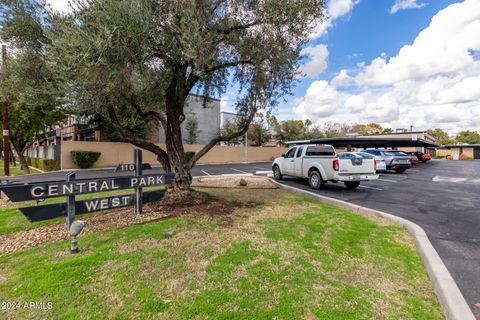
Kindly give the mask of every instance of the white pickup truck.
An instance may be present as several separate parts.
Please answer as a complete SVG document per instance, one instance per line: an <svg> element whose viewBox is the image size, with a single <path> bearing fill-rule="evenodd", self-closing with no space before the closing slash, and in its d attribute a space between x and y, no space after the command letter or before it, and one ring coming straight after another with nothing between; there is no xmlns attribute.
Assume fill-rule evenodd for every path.
<svg viewBox="0 0 480 320"><path fill-rule="evenodd" d="M378 179L378 174L376 174L376 166L375 159L369 158L364 158L353 153L342 153L337 155L334 147L330 145L305 144L291 147L285 154L280 157L275 159L272 165L273 174L275 179L280 180L284 175L295 177L308 178L309 184L313 189L320 189L327 181L336 182L343 182L348 189L354 189L358 187L361 181L366 181Z"/></svg>

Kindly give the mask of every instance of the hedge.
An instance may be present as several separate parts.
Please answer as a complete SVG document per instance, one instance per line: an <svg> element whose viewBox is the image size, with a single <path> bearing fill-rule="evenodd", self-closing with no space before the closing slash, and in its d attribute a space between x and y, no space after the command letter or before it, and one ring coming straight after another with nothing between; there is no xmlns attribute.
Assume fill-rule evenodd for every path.
<svg viewBox="0 0 480 320"><path fill-rule="evenodd" d="M27 157L26 159L28 165L39 169L43 171L53 171L60 170L60 160L56 160L40 158L35 158Z"/></svg>
<svg viewBox="0 0 480 320"><path fill-rule="evenodd" d="M88 151L79 151L75 150L70 152L71 158L73 162L78 168L85 169L91 168L93 165L99 158L101 154L100 152Z"/></svg>

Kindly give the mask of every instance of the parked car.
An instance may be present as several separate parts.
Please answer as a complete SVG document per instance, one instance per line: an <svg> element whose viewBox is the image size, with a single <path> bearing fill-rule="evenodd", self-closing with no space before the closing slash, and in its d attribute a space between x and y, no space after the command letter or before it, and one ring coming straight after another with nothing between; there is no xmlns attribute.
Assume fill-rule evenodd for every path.
<svg viewBox="0 0 480 320"><path fill-rule="evenodd" d="M387 170L386 164L384 159L380 156L377 156L369 153L363 152L355 152L359 155L365 158L372 157L375 159L376 168L376 172L386 172Z"/></svg>
<svg viewBox="0 0 480 320"><path fill-rule="evenodd" d="M364 152L378 156L382 157L385 161L387 170L393 170L398 173L404 173L407 169L411 168L411 161L410 156L402 152L394 150L378 149L368 149L362 151Z"/></svg>
<svg viewBox="0 0 480 320"><path fill-rule="evenodd" d="M419 163L419 161L416 155L410 155L411 164L414 165Z"/></svg>
<svg viewBox="0 0 480 320"><path fill-rule="evenodd" d="M320 189L326 182L343 182L348 189L354 189L358 187L361 181L366 181L378 179L378 175L375 170L375 163L374 159L367 159L352 153L337 155L334 147L330 145L326 145L306 144L291 147L285 154L278 158L276 158L272 164L272 169L275 179L279 180L284 176L307 178L310 186L315 189Z"/></svg>
<svg viewBox="0 0 480 320"><path fill-rule="evenodd" d="M405 152L408 154L416 157L418 161L426 162L432 160L431 155L427 153L424 153L417 151L413 152Z"/></svg>

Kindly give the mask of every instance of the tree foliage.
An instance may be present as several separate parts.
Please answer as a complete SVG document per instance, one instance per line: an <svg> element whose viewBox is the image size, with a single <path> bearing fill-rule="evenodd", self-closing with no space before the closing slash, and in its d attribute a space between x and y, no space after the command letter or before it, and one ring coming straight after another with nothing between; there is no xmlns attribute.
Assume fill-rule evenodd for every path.
<svg viewBox="0 0 480 320"><path fill-rule="evenodd" d="M107 115L124 140L155 153L167 171L174 170L177 176L169 189L177 194L190 191L191 176L190 171L193 165L217 143L244 135L257 111L275 106L279 98L291 91L301 56L300 52L315 24L323 16L323 0L269 0L261 1L239 0L213 0L201 1L179 0L100 0L94 1L78 0L72 14L66 16L58 15L51 17L55 29L48 35L51 39L50 56L65 80L66 88L79 109L90 110ZM185 159L180 126L185 119L184 104L189 93L196 91L206 96L221 95L232 82L238 85L236 110L240 117L237 130L229 135L220 135L214 138L189 160ZM142 118L160 122L165 132L166 142L165 150L133 134L119 121L120 108L127 108Z"/></svg>
<svg viewBox="0 0 480 320"><path fill-rule="evenodd" d="M451 138L445 131L439 128L434 128L436 129L430 129L426 131L435 138L437 139L437 143L440 145L444 145L453 144L455 143L455 139Z"/></svg>
<svg viewBox="0 0 480 320"><path fill-rule="evenodd" d="M43 22L47 14L42 3L25 0L17 1L0 1L0 6L2 14L0 18L1 24L0 37L11 44L10 53L7 60L7 69L2 71L6 74L7 82L7 95L9 103L9 119L10 139L20 159L23 170L29 172L28 166L23 154L29 142L43 137L50 128L63 120L64 116L64 111L62 107L62 94L57 85L57 79L55 73L47 64L44 57L45 47L48 43ZM2 100L5 93L2 91Z"/></svg>
<svg viewBox="0 0 480 320"><path fill-rule="evenodd" d="M252 122L249 127L247 134L248 139L256 146L261 146L265 143L269 141L273 138L273 131L275 126L277 122L275 117L269 113L265 114L259 113L256 117Z"/></svg>
<svg viewBox="0 0 480 320"><path fill-rule="evenodd" d="M455 140L460 143L475 144L480 144L480 133L475 131L465 130L467 131L462 131L457 134Z"/></svg>

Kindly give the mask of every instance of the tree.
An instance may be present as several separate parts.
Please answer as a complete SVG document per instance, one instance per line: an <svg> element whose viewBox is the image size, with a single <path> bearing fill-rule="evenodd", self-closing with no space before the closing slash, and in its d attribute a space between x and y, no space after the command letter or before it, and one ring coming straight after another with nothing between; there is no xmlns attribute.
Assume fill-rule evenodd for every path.
<svg viewBox="0 0 480 320"><path fill-rule="evenodd" d="M23 154L29 143L44 136L51 127L61 122L64 118L64 111L62 107L61 93L58 89L55 74L48 66L44 58L45 46L48 42L43 27L42 21L45 17L46 13L41 3L24 0L22 1L0 1L0 6L2 10L1 23L1 38L12 43L14 54L9 55L7 70L1 70L7 74L9 109L9 118L10 140L19 158L21 166L24 172L29 173L29 167Z"/></svg>
<svg viewBox="0 0 480 320"><path fill-rule="evenodd" d="M261 113L256 116L256 117L251 123L247 133L248 140L252 141L256 146L260 146L267 142L271 140L272 136L272 132L273 126L276 122L275 116L268 114L265 115Z"/></svg>
<svg viewBox="0 0 480 320"><path fill-rule="evenodd" d="M346 136L348 132L351 132L352 128L350 125L344 123L328 122L324 124L324 134L326 138L341 137L342 137Z"/></svg>
<svg viewBox="0 0 480 320"><path fill-rule="evenodd" d="M431 129L427 130L427 133L431 135L435 138L437 139L437 143L441 145L455 144L455 140L448 135L445 131L439 128L434 128L436 129Z"/></svg>
<svg viewBox="0 0 480 320"><path fill-rule="evenodd" d="M198 136L198 123L197 119L193 116L188 120L187 121L186 127L187 133L187 138L186 140L187 144L194 144L197 142Z"/></svg>
<svg viewBox="0 0 480 320"><path fill-rule="evenodd" d="M301 120L287 120L279 123L278 124L275 129L276 133L276 138L282 143L289 141L301 140L305 139L305 134L306 132L304 124Z"/></svg>
<svg viewBox="0 0 480 320"><path fill-rule="evenodd" d="M392 128L384 128L381 133L384 134L389 134L394 132Z"/></svg>
<svg viewBox="0 0 480 320"><path fill-rule="evenodd" d="M349 131L352 133L371 134L377 134L382 133L383 129L383 128L380 124L374 123L370 123L366 124L357 124L353 125Z"/></svg>
<svg viewBox="0 0 480 320"><path fill-rule="evenodd" d="M226 122L220 131L221 135L226 136L231 136L236 132L238 131L239 123L238 123L236 118L235 118ZM245 142L245 137L243 136L240 136L224 141L224 144L228 146L236 146L243 145Z"/></svg>
<svg viewBox="0 0 480 320"><path fill-rule="evenodd" d="M480 133L479 133L475 131L465 130L467 131L462 131L457 134L456 137L456 141L460 143L475 144L480 144Z"/></svg>
<svg viewBox="0 0 480 320"><path fill-rule="evenodd" d="M167 172L174 171L175 177L167 192L167 197L186 202L192 201L190 172L195 163L216 144L242 136L248 129L257 112L276 106L279 98L290 92L296 81L294 75L299 65L302 49L315 25L312 21L320 21L323 16L323 0L269 0L261 1L239 0L209 0L201 1L179 0L77 0L72 14L66 16L57 14L50 19L54 27L51 33L50 58L65 79L66 88L79 109L95 108L96 112L106 114L124 140L156 154ZM188 161L185 157L180 126L185 119L184 104L189 93L196 91L206 96L223 94L233 81L239 88L235 105L240 118L237 130L228 135L218 134ZM119 120L119 107L124 107L134 111L142 118L154 119L162 125L166 138L166 150L132 134Z"/></svg>

